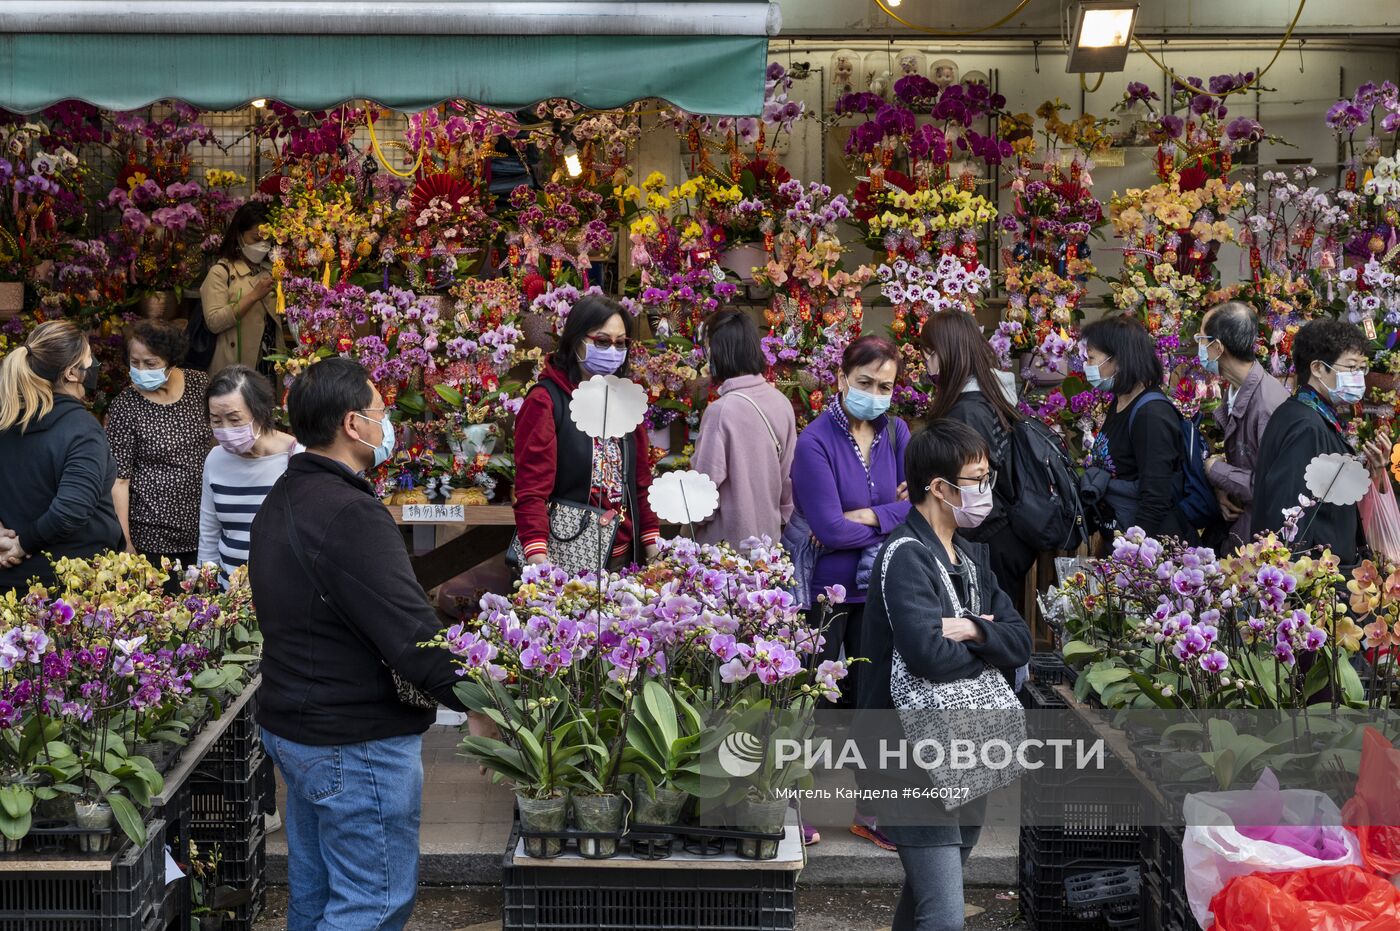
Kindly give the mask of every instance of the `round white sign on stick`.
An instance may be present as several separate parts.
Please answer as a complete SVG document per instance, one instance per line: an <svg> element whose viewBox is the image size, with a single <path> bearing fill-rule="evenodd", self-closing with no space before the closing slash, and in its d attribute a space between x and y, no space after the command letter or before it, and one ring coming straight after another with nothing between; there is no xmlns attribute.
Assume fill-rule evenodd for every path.
<svg viewBox="0 0 1400 931"><path fill-rule="evenodd" d="M570 404L571 419L582 432L595 439L617 439L632 433L641 423L646 413L648 392L634 382L612 375L594 377L580 384L573 394Z"/></svg>
<svg viewBox="0 0 1400 931"><path fill-rule="evenodd" d="M688 525L704 521L716 511L718 504L718 489L713 480L705 474L691 470L670 472L656 478L650 487L649 502L653 510L663 522L681 525Z"/></svg>
<svg viewBox="0 0 1400 931"><path fill-rule="evenodd" d="M1316 456L1308 465L1305 471L1305 481L1310 494L1317 502L1343 506L1355 505L1363 498L1370 484L1369 473L1365 466L1355 457L1338 453L1327 453Z"/></svg>

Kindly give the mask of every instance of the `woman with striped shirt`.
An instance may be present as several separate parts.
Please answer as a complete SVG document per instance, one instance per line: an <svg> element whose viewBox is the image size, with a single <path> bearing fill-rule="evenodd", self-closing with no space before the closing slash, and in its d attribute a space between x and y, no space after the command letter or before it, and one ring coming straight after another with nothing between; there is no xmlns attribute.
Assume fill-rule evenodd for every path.
<svg viewBox="0 0 1400 931"><path fill-rule="evenodd" d="M245 365L232 365L219 372L209 386L206 404L209 424L218 443L205 460L200 518L200 538L198 556L201 563L216 563L225 577L247 562L250 529L254 518L274 483L285 471L291 455L302 450L293 437L274 428L275 395L267 378Z"/></svg>

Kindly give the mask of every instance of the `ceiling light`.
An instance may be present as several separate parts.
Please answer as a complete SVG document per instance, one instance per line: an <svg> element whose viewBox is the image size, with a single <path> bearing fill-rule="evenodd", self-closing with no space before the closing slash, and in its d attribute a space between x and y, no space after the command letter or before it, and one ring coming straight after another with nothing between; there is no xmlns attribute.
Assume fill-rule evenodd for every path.
<svg viewBox="0 0 1400 931"><path fill-rule="evenodd" d="M1116 72L1124 69L1140 3L1129 0L1079 0L1074 9L1075 18L1066 69L1070 73Z"/></svg>
<svg viewBox="0 0 1400 931"><path fill-rule="evenodd" d="M258 109L264 109L267 105L267 100L264 98L260 98L252 101L251 106Z"/></svg>
<svg viewBox="0 0 1400 931"><path fill-rule="evenodd" d="M564 159L566 171L570 177L575 178L579 177L583 172L580 157L577 147L570 143L564 150Z"/></svg>

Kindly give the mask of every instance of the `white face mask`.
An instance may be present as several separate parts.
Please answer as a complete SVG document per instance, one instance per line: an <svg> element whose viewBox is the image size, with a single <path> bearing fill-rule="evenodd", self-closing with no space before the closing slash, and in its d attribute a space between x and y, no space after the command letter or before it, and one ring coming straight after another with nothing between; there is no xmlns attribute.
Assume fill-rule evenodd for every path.
<svg viewBox="0 0 1400 931"><path fill-rule="evenodd" d="M266 259L270 252L271 247L269 243L264 241L242 246L242 254L249 263L253 265L259 265Z"/></svg>

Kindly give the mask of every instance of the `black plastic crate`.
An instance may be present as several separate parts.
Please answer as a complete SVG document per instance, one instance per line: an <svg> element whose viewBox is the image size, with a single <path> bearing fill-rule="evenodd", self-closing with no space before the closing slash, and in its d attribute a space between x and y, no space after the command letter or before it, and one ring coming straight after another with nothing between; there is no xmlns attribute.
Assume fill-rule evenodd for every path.
<svg viewBox="0 0 1400 931"><path fill-rule="evenodd" d="M1066 665L1062 655L1058 652L1032 653L1029 663L1030 681L1046 686L1054 686L1065 681Z"/></svg>
<svg viewBox="0 0 1400 931"><path fill-rule="evenodd" d="M265 880L266 864L266 836L260 823L253 837L245 841L217 844L220 857L218 876L221 884L239 888L247 888L259 881Z"/></svg>
<svg viewBox="0 0 1400 931"><path fill-rule="evenodd" d="M1105 834L1091 831L1046 827L1025 826L1020 829L1020 842L1024 857L1028 852L1042 863L1059 863L1083 860L1096 860L1129 863L1137 866L1141 841L1138 836L1121 833Z"/></svg>
<svg viewBox="0 0 1400 931"><path fill-rule="evenodd" d="M517 837L513 832L503 866L503 931L618 929L648 928L657 931L789 931L795 927L797 871L764 869L756 865L734 870L687 869L674 862L662 868L598 868L547 866L516 867L512 862Z"/></svg>
<svg viewBox="0 0 1400 931"><path fill-rule="evenodd" d="M234 841L245 840L252 836L253 829L261 824L263 796L262 788L255 775L238 782L222 782L201 777L193 778L187 784L188 811L187 824L190 835L197 840Z"/></svg>
<svg viewBox="0 0 1400 931"><path fill-rule="evenodd" d="M155 818L146 824L147 843L139 847L129 843L112 858L110 870L50 868L0 873L0 931L147 931L163 919L164 885L164 821Z"/></svg>
<svg viewBox="0 0 1400 931"><path fill-rule="evenodd" d="M1099 918L1107 919L1113 916L1136 917L1139 909L1141 885L1141 869L1136 866L1125 866L1102 871L1075 875L1065 879L1066 902L1069 911L1084 920Z"/></svg>
<svg viewBox="0 0 1400 931"><path fill-rule="evenodd" d="M222 924L222 931L252 931L254 925L260 916L265 905L266 883L260 880L252 886L252 897L248 903L240 906L234 911L233 917L226 917Z"/></svg>
<svg viewBox="0 0 1400 931"><path fill-rule="evenodd" d="M1022 689L1022 703L1028 710L1054 710L1067 709L1069 705L1049 686L1031 679Z"/></svg>
<svg viewBox="0 0 1400 931"><path fill-rule="evenodd" d="M1136 867L1136 860L1117 860L1085 859L1068 861L1038 860L1023 845L1020 858L1021 869L1018 888L1022 914L1030 928L1036 931L1079 931L1096 926L1094 921L1087 922L1076 915L1069 903L1066 891L1066 881L1082 876L1125 867Z"/></svg>
<svg viewBox="0 0 1400 931"><path fill-rule="evenodd" d="M254 695L239 711L224 732L208 751L201 766L229 763L236 764L246 762L262 753L261 732L255 720L256 700Z"/></svg>
<svg viewBox="0 0 1400 931"><path fill-rule="evenodd" d="M1169 886L1156 871L1143 870L1140 904L1141 931L1199 931L1199 926L1189 908L1189 903L1183 886Z"/></svg>
<svg viewBox="0 0 1400 931"><path fill-rule="evenodd" d="M1128 777L1119 764L1105 771L1041 770L1029 772L1022 781L1021 792L1022 824L1036 827L1054 828L1070 835L1139 844L1142 838L1143 808L1140 796L1131 794Z"/></svg>

